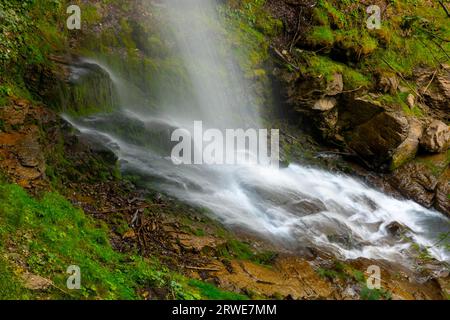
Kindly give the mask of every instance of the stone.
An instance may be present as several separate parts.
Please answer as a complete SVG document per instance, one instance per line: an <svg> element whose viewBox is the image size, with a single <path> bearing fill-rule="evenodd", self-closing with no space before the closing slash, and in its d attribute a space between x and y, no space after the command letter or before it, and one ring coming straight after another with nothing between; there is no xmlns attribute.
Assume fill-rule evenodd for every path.
<svg viewBox="0 0 450 320"><path fill-rule="evenodd" d="M348 99L343 103L339 104L339 126L345 129L347 128L352 129L371 120L373 118L379 114L385 111L385 109L382 104L369 95L354 98L352 97Z"/></svg>
<svg viewBox="0 0 450 320"><path fill-rule="evenodd" d="M435 208L450 217L450 197L449 199L450 193L450 170L448 167L446 171L440 178L436 188L435 204Z"/></svg>
<svg viewBox="0 0 450 320"><path fill-rule="evenodd" d="M380 87L381 91L385 93L396 94L399 88L399 86L400 82L398 78L395 74L387 74L389 75L384 75L380 77L378 86Z"/></svg>
<svg viewBox="0 0 450 320"><path fill-rule="evenodd" d="M408 230L409 232L409 228L402 224L396 221L392 222L386 226L386 230L393 236L398 238L405 234Z"/></svg>
<svg viewBox="0 0 450 320"><path fill-rule="evenodd" d="M421 146L426 150L433 153L438 153L445 152L450 146L450 127L441 121L435 119L428 127L425 131L420 142Z"/></svg>
<svg viewBox="0 0 450 320"><path fill-rule="evenodd" d="M336 73L336 74L333 75L333 79L327 83L326 94L328 96L334 96L339 94L342 93L344 87L343 78L341 74Z"/></svg>
<svg viewBox="0 0 450 320"><path fill-rule="evenodd" d="M45 290L52 286L53 282L50 280L37 275L26 272L22 275L22 279L24 283L25 288L32 290Z"/></svg>
<svg viewBox="0 0 450 320"><path fill-rule="evenodd" d="M409 125L409 129L408 136L404 142L396 149L392 156L392 160L390 169L394 170L415 157L419 149L420 141L423 133L423 129L422 125L419 121L414 118L409 118L408 121Z"/></svg>
<svg viewBox="0 0 450 320"><path fill-rule="evenodd" d="M313 110L322 111L328 111L332 109L337 105L337 100L334 98L330 97L326 97L317 101L312 108Z"/></svg>
<svg viewBox="0 0 450 320"><path fill-rule="evenodd" d="M369 167L381 168L390 167L394 156L397 150L408 137L410 133L410 126L407 118L400 114L389 112L384 112L377 115L367 122L357 127L346 136L346 140L350 148L358 154L366 163Z"/></svg>
<svg viewBox="0 0 450 320"><path fill-rule="evenodd" d="M409 94L407 98L407 103L410 109L413 109L415 105L416 100L414 96L415 95Z"/></svg>
<svg viewBox="0 0 450 320"><path fill-rule="evenodd" d="M40 146L35 136L27 136L17 144L16 150L19 161L22 166L30 168L34 168L38 166L42 161L43 156L42 155Z"/></svg>
<svg viewBox="0 0 450 320"><path fill-rule="evenodd" d="M425 103L430 108L434 118L440 119L446 122L450 122L450 69L444 68L438 72L433 69L425 69L421 69L415 70L416 77L416 82L420 90L422 97L424 97Z"/></svg>
<svg viewBox="0 0 450 320"><path fill-rule="evenodd" d="M390 180L391 185L395 187L406 197L414 200L425 207L430 208L433 206L435 195L434 191L437 185L438 181L435 176L430 173L425 164L419 163L409 163L398 170L396 170Z"/></svg>
<svg viewBox="0 0 450 320"><path fill-rule="evenodd" d="M434 207L437 210L450 216L450 200L448 196L450 193L450 160L444 152L440 154L426 155L419 155L416 159L409 163L394 171L391 175L387 176L387 180L391 186L397 189L402 195L419 203L428 208Z"/></svg>

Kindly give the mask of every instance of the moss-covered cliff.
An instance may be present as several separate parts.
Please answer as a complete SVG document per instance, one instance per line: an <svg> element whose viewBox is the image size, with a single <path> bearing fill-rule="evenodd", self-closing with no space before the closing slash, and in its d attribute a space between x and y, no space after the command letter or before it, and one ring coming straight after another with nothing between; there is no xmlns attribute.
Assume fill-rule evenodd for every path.
<svg viewBox="0 0 450 320"><path fill-rule="evenodd" d="M246 235L238 237L206 217L200 209L194 209L152 191L138 189L139 176L121 177L113 154L77 134L58 114L63 112L76 116L112 111L118 106L117 91L121 90L144 108L153 110L193 99L190 80L181 61L163 35L167 27L159 17L159 7L152 5L153 1L86 0L70 1L82 8L82 29L70 31L65 27L67 2L63 0L0 0L0 169L0 298L168 299L325 298L416 298L409 292L420 291L423 298L442 298L441 285L433 281L424 286L405 276L398 277L396 268L385 266L388 282L386 291L369 291L363 273L370 261L363 260L346 263L332 261L313 267L306 260L277 253L277 248ZM448 60L450 31L447 16L438 3L417 0L377 1L382 10L382 27L379 31L366 29L366 5L360 1L259 0L229 1L220 2L219 11L227 26L226 38L244 75L251 83L268 125L283 127L284 156L294 161L315 160L315 152L333 146L332 152L345 154L374 171L393 171L387 178L406 195L444 212L448 212L448 152L445 145L433 144L435 131L429 130L434 119L448 124L449 78ZM83 290L66 290L67 267L73 264L82 267ZM118 87L106 70L92 64L85 58L96 59L131 84L125 88ZM357 289L350 297L344 287L351 284ZM261 278L248 278L249 272L257 273ZM317 140L312 141L303 130L313 134Z"/></svg>

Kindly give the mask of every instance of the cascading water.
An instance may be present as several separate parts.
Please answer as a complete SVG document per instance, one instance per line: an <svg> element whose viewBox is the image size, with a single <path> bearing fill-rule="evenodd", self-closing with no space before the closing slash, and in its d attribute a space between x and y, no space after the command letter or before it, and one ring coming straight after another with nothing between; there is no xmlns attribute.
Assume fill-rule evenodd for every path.
<svg viewBox="0 0 450 320"><path fill-rule="evenodd" d="M196 99L194 103L165 106L158 111L152 112L133 107L122 93L122 109L113 114L96 116L83 119L66 118L83 133L109 146L120 158L123 170L137 172L148 180L153 187L189 203L206 208L215 217L231 227L243 227L291 248L302 247L313 247L329 251L342 258L350 259L361 257L384 259L401 263L406 261L412 242L428 247L431 255L441 261L450 261L450 253L445 249L435 245L439 240L439 236L450 231L449 220L439 213L425 208L411 201L401 201L383 194L350 177L292 164L288 168L280 169L259 165L232 166L174 165L170 158L170 134L174 128L191 128L194 120L202 120L208 128L257 128L261 126L256 106L229 52L220 40L220 26L213 21L218 21L213 0L164 0L163 9L173 27L172 39L177 45L192 84ZM389 232L389 226L395 222L405 227L406 237L399 237ZM123 88L124 82L108 70L113 80ZM133 133L136 129L140 133L138 138Z"/></svg>

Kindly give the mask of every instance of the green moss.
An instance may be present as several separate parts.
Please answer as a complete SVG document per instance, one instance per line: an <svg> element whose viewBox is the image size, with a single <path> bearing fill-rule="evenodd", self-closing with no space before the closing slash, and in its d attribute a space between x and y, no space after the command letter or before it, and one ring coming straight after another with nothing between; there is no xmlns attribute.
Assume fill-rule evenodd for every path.
<svg viewBox="0 0 450 320"><path fill-rule="evenodd" d="M26 299L31 296L30 292L24 288L20 280L14 273L11 267L4 257L0 253L0 275L1 273L0 282L0 300L9 300Z"/></svg>
<svg viewBox="0 0 450 320"><path fill-rule="evenodd" d="M223 245L218 247L218 251L221 256L232 259L245 260L251 261L255 263L263 265L270 266L270 262L274 259L276 255L272 252L263 252L257 253L246 243L234 239L230 239Z"/></svg>
<svg viewBox="0 0 450 320"><path fill-rule="evenodd" d="M98 6L91 4L87 4L82 6L81 11L82 9L82 21L88 25L96 24L97 23L101 21L102 17L98 10Z"/></svg>
<svg viewBox="0 0 450 320"><path fill-rule="evenodd" d="M316 24L324 26L329 26L330 23L329 22L328 15L326 11L316 7L313 10L313 20Z"/></svg>
<svg viewBox="0 0 450 320"><path fill-rule="evenodd" d="M227 34L230 45L234 48L237 59L246 76L252 79L259 75L254 73L254 69L262 69L262 67L269 57L269 39L282 31L282 25L281 21L272 18L264 8L266 0L246 0L232 6L225 5L220 8L221 14L225 19L225 24L229 31Z"/></svg>
<svg viewBox="0 0 450 320"><path fill-rule="evenodd" d="M363 57L367 56L371 54L377 49L378 45L377 40L371 37L365 30L355 29L351 29L349 30L341 31L337 31L335 34L337 46L346 53L349 59L359 59Z"/></svg>
<svg viewBox="0 0 450 320"><path fill-rule="evenodd" d="M360 299L363 300L391 300L393 295L389 292L385 290L381 289L370 289L366 286L363 286L363 287L360 292Z"/></svg>
<svg viewBox="0 0 450 320"><path fill-rule="evenodd" d="M165 287L174 294L174 298L186 299L201 298L187 283L187 279L168 270L153 259L145 259L133 254L118 253L112 249L108 239L108 229L105 225L87 216L80 210L75 208L61 196L55 193L48 193L40 200L33 199L26 192L16 185L0 184L0 191L0 239L2 244L9 243L8 248L0 246L0 271L2 275L0 282L0 297L9 298L33 298L23 287L12 270L14 265L3 258L11 246L20 248L30 272L51 279L54 283L54 287L46 292L47 298L138 299L137 289L141 287ZM82 290L65 290L67 276L66 270L69 265L79 265L82 276Z"/></svg>
<svg viewBox="0 0 450 320"><path fill-rule="evenodd" d="M246 300L250 299L247 296L235 293L222 291L213 285L208 283L197 280L190 280L188 283L190 286L198 290L200 294L208 299L213 300Z"/></svg>
<svg viewBox="0 0 450 320"><path fill-rule="evenodd" d="M344 67L342 72L344 84L344 89L347 90L353 90L359 88L365 88L369 87L372 83L372 81L371 77L369 73L364 74L357 70L348 67Z"/></svg>
<svg viewBox="0 0 450 320"><path fill-rule="evenodd" d="M308 44L314 47L330 47L330 49L333 45L335 40L333 31L331 30L329 26L317 26L312 29L313 30L306 35L306 40Z"/></svg>
<svg viewBox="0 0 450 320"><path fill-rule="evenodd" d="M344 28L347 24L348 19L347 18L344 13L334 6L332 2L331 1L319 0L318 3L318 7L323 10L321 14L324 15L325 13L328 17L329 23L335 28L340 28L340 29Z"/></svg>

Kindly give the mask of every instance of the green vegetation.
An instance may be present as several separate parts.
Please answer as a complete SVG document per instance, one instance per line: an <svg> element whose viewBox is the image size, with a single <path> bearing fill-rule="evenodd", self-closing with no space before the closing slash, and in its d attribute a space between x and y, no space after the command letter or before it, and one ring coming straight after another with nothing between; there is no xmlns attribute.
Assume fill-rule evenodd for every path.
<svg viewBox="0 0 450 320"><path fill-rule="evenodd" d="M332 281L351 281L357 283L360 288L360 299L365 300L391 300L392 298L391 293L383 288L377 289L369 289L367 286L367 280L363 272L356 269L351 266L339 261L335 261L334 265L330 268L319 268L315 271L322 277L328 279Z"/></svg>
<svg viewBox="0 0 450 320"><path fill-rule="evenodd" d="M63 50L65 46L65 29L61 26L66 20L57 18L64 16L65 9L63 6L64 0L12 0L0 2L0 8L1 18L0 39L0 105L5 103L11 98L17 97L30 99L36 97L30 93L24 79L31 69L43 69L51 67L52 63L48 59L50 54Z"/></svg>
<svg viewBox="0 0 450 320"><path fill-rule="evenodd" d="M215 300L248 300L248 297L243 295L227 292L223 291L212 285L208 283L196 280L190 280L188 283L190 286L198 289L200 294L208 299Z"/></svg>
<svg viewBox="0 0 450 320"><path fill-rule="evenodd" d="M2 204L0 208L0 271L2 275L0 282L0 298L35 298L43 293L26 290L19 279L21 274L26 271L50 279L54 285L45 292L47 298L120 299L139 299L138 289L152 287L167 288L168 298L187 299L212 298L219 296L232 298L236 296L220 291L212 286L198 281L192 282L160 265L156 259L145 259L134 253L120 253L113 250L108 239L108 229L104 224L87 216L80 210L75 208L59 194L53 193L45 194L40 200L34 199L18 186L1 183L0 188L0 200ZM77 265L81 268L82 278L82 290L65 290L67 276L66 270L69 265Z"/></svg>
<svg viewBox="0 0 450 320"><path fill-rule="evenodd" d="M366 25L369 16L366 12L366 5L358 1L351 0L341 1L331 1L319 0L312 13L312 26L303 39L296 45L300 48L305 50L294 50L292 53L296 58L300 73L321 76L328 80L336 72L343 73L345 90L352 90L360 88L372 88L375 84L374 80L378 77L392 72L403 75L403 82L414 76L414 68L421 66L438 68L440 64L448 62L450 58L450 26L447 15L437 2L401 0L388 2L387 8L383 13L381 24L382 28L378 30L369 30ZM409 115L419 117L423 116L422 110L416 106L412 109L407 106L405 97L400 94L394 97L387 94L389 102L401 107L404 112ZM403 83L409 87L412 85Z"/></svg>
<svg viewBox="0 0 450 320"><path fill-rule="evenodd" d="M248 89L252 91L252 95L254 99L255 106L262 107L272 104L272 97L267 66L269 64L271 40L282 32L283 28L283 23L279 20L272 18L265 6L267 0L230 0L219 7L219 11L220 15L223 19L223 24L226 28L226 46L232 49L233 56L243 73L244 77L250 80L252 84Z"/></svg>
<svg viewBox="0 0 450 320"><path fill-rule="evenodd" d="M282 31L282 25L281 21L271 18L264 6L267 0L245 0L243 1L233 1L221 7L221 14L225 20L225 24L229 31L227 35L230 43L234 50L234 54L238 61L246 77L253 79L261 78L264 82L266 79L266 74L264 66L269 56L270 39Z"/></svg>
<svg viewBox="0 0 450 320"><path fill-rule="evenodd" d="M218 248L219 255L228 258L232 258L242 260L246 260L254 262L258 264L269 266L271 261L276 257L276 254L272 252L267 252L255 253L252 249L248 244L234 239L230 239L223 245Z"/></svg>

